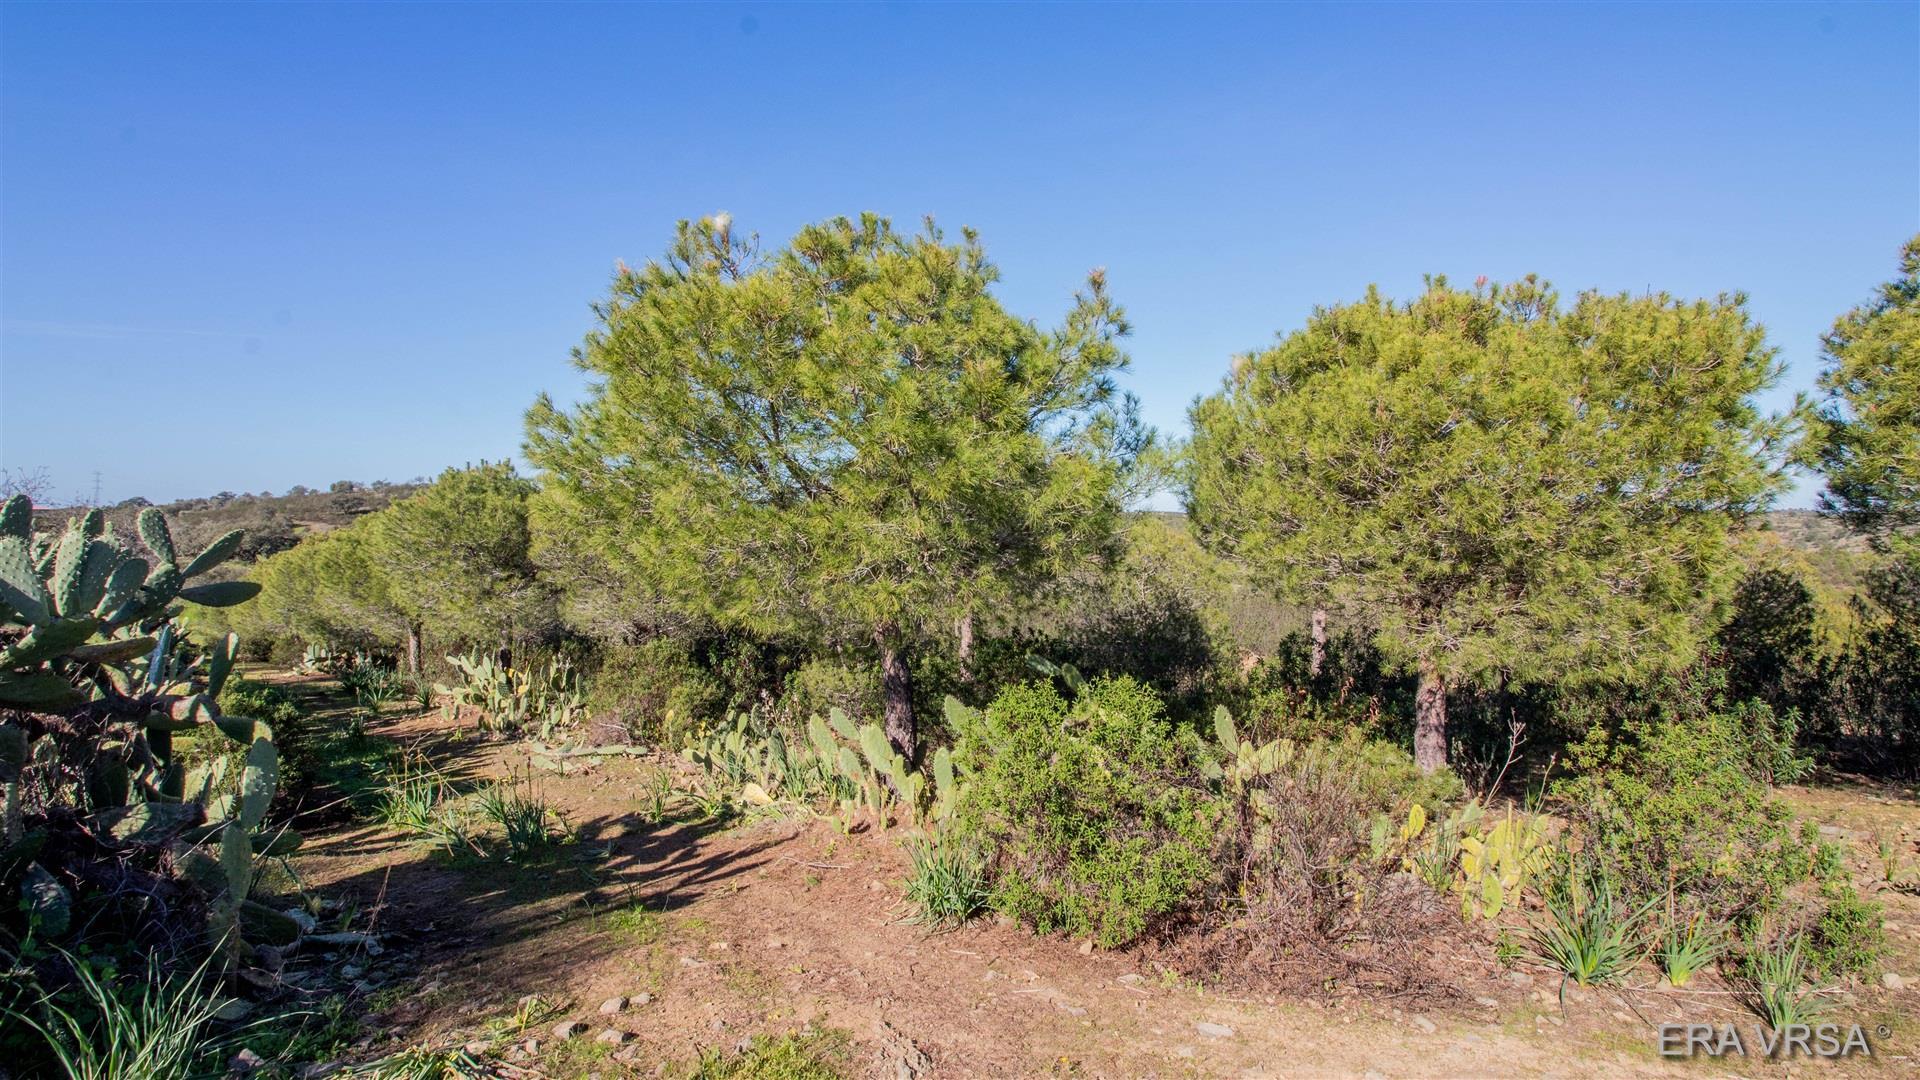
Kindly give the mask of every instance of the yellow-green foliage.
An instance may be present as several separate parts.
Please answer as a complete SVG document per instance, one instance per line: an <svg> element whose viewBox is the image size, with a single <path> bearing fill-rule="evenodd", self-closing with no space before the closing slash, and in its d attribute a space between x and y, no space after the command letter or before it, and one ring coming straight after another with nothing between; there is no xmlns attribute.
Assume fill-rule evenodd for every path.
<svg viewBox="0 0 1920 1080"><path fill-rule="evenodd" d="M1463 919L1496 918L1508 903L1516 902L1531 883L1549 867L1552 849L1543 818L1509 811L1491 824L1484 824L1482 807L1471 803L1429 831L1426 810L1417 803L1410 808L1398 832L1397 848L1402 852L1402 865L1437 887L1446 884L1460 900ZM1375 850L1384 849L1383 837L1390 823L1383 817L1375 825Z"/></svg>

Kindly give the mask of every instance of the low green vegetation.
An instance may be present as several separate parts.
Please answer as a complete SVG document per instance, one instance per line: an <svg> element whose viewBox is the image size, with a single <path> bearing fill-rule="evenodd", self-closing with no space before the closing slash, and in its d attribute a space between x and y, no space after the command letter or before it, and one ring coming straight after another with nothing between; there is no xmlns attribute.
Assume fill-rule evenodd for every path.
<svg viewBox="0 0 1920 1080"><path fill-rule="evenodd" d="M1157 922L1196 900L1211 871L1210 853L1221 811L1201 782L1199 741L1191 732L1175 730L1155 695L1130 678L1098 680L1069 702L1044 683L1008 689L959 732L957 761L969 780L960 805L960 830L988 851L996 881L993 905L1042 929L1092 936L1103 946L1126 945Z"/></svg>
<svg viewBox="0 0 1920 1080"><path fill-rule="evenodd" d="M793 1033L777 1037L762 1035L753 1037L744 1049L729 1051L711 1049L703 1052L697 1063L681 1071L670 1070L668 1075L677 1075L689 1080L839 1080L854 1073L850 1039L844 1031L828 1029Z"/></svg>

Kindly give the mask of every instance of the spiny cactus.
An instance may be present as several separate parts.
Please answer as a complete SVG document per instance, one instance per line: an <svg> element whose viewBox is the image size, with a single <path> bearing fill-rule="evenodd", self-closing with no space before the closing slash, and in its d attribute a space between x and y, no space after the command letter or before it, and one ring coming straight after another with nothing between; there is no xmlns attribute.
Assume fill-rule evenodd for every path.
<svg viewBox="0 0 1920 1080"><path fill-rule="evenodd" d="M90 880L58 860L82 859L95 847L109 851L125 872L178 873L206 885L211 910L227 912L219 932L240 928L255 855L290 851L299 837L262 829L277 782L278 755L265 723L223 714L216 703L233 665L238 638L228 634L205 651L195 649L173 626L179 600L219 607L245 602L259 586L241 581L191 584L238 550L242 533L223 535L182 567L165 518L155 509L142 510L136 526L149 557L139 557L118 541L98 509L73 517L59 534L31 535L31 507L18 495L0 507L0 705L18 711L0 726L0 783L4 783L4 850L0 852L0 888L15 889L33 933L54 938L63 933L78 900L67 883ZM246 750L236 792L225 791L226 758L216 757L190 775L174 749L176 734L211 727ZM87 838L54 838L56 830L80 829ZM196 874L206 863L223 869L217 877Z"/></svg>
<svg viewBox="0 0 1920 1080"><path fill-rule="evenodd" d="M1549 867L1552 847L1546 834L1545 819L1531 815L1518 815L1511 811L1490 826L1482 827L1483 808L1474 802L1456 811L1430 830L1424 809L1415 803L1399 831L1397 849L1402 852L1402 864L1437 888L1451 888L1460 901L1463 919L1496 918L1508 903L1517 901L1528 885ZM1376 818L1373 841L1376 854L1386 851L1387 820Z"/></svg>
<svg viewBox="0 0 1920 1080"><path fill-rule="evenodd" d="M940 828L954 817L962 788L950 753L942 747L931 756L928 773L912 769L904 757L894 750L878 724L857 725L837 707L825 718L811 717L805 741L791 744L781 732L757 726L750 716L734 714L723 728L692 739L682 754L709 775L739 789L748 804L823 802L836 808L844 825L866 819L879 829L904 820L926 828ZM959 705L949 699L949 714Z"/></svg>

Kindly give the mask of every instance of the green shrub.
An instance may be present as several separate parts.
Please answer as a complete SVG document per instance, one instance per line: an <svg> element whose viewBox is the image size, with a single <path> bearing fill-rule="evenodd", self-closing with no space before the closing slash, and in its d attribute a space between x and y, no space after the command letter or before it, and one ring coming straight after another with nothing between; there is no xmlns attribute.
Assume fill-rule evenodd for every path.
<svg viewBox="0 0 1920 1080"><path fill-rule="evenodd" d="M1197 739L1167 722L1159 699L1139 682L1123 677L1093 681L1069 704L1048 684L1030 684L1006 690L961 732L957 758L969 777L960 813L960 828L988 854L996 907L1041 930L1093 935L1102 946L1122 946L1197 898L1208 880L1220 806L1199 781Z"/></svg>
<svg viewBox="0 0 1920 1080"><path fill-rule="evenodd" d="M878 669L874 665L850 666L831 660L814 660L803 665L788 675L779 703L779 711L798 731L809 717L829 715L836 708L851 717L868 719L880 716L881 702Z"/></svg>
<svg viewBox="0 0 1920 1080"><path fill-rule="evenodd" d="M727 694L721 680L698 664L688 649L677 640L662 637L640 645L611 647L603 656L601 666L589 681L587 708L597 718L612 718L625 725L635 736L652 745L674 746L700 723L725 713Z"/></svg>
<svg viewBox="0 0 1920 1080"><path fill-rule="evenodd" d="M1626 896L1680 898L1686 907L1728 922L1781 906L1788 888L1807 879L1815 870L1818 844L1794 827L1790 811L1756 775L1750 729L1755 703L1727 708L1712 679L1675 677L1640 699L1625 701L1610 722L1593 724L1586 739L1572 748L1571 756L1578 775L1554 786L1580 846Z"/></svg>
<svg viewBox="0 0 1920 1080"><path fill-rule="evenodd" d="M1857 974L1869 969L1885 951L1885 937L1879 904L1862 899L1852 885L1835 883L1823 888L1824 907L1807 935L1806 947L1808 967L1817 974L1833 977Z"/></svg>

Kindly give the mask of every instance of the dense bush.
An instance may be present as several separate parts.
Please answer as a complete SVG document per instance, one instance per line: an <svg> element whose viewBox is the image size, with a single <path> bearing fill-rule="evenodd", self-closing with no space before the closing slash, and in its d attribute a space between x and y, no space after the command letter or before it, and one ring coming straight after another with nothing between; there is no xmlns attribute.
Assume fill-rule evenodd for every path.
<svg viewBox="0 0 1920 1080"><path fill-rule="evenodd" d="M787 676L778 707L783 717L801 723L808 717L829 715L834 708L854 717L878 716L880 709L880 689L878 672L872 665L852 666L830 659L808 661Z"/></svg>
<svg viewBox="0 0 1920 1080"><path fill-rule="evenodd" d="M1317 672L1312 663L1312 642L1305 632L1294 632L1283 639L1273 656L1263 659L1245 674L1244 703L1235 712L1248 736L1258 741L1276 737L1299 739L1335 737L1351 731L1377 735L1412 708L1413 679L1393 672L1363 633L1348 629L1328 636Z"/></svg>
<svg viewBox="0 0 1920 1080"><path fill-rule="evenodd" d="M645 741L672 747L696 725L720 715L726 710L726 690L719 678L697 663L690 650L678 640L661 637L637 646L613 646L604 651L598 671L588 681L588 711L599 721L614 720Z"/></svg>
<svg viewBox="0 0 1920 1080"><path fill-rule="evenodd" d="M1092 935L1103 947L1125 944L1199 898L1212 872L1211 854L1221 807L1199 782L1198 739L1168 723L1158 698L1137 680L1121 677L1094 681L1069 703L1048 684L1031 684L1006 690L960 734L958 761L970 776L960 813L960 828L990 854L995 907L1042 930Z"/></svg>
<svg viewBox="0 0 1920 1080"><path fill-rule="evenodd" d="M1613 695L1602 715L1591 716L1588 737L1570 749L1577 775L1555 786L1580 845L1608 879L1630 897L1674 897L1677 903L1717 918L1731 919L1779 907L1789 887L1808 878L1815 868L1816 846L1804 830L1795 830L1788 807L1768 791L1764 776L1779 765L1755 750L1757 744L1778 748L1777 736L1767 735L1772 711L1759 702L1728 706L1722 680L1711 671L1665 677L1643 691Z"/></svg>
<svg viewBox="0 0 1920 1080"><path fill-rule="evenodd" d="M1862 898L1850 884L1834 882L1822 888L1822 906L1807 935L1809 967L1817 973L1831 977L1858 974L1868 969L1885 950L1885 938L1880 905Z"/></svg>
<svg viewBox="0 0 1920 1080"><path fill-rule="evenodd" d="M1816 611L1812 592L1801 577L1788 570L1765 566L1747 574L1736 589L1728 622L1721 628L1715 644L1727 676L1727 691L1732 700L1763 700L1779 714L1816 710L1819 697L1819 660L1815 648Z"/></svg>

